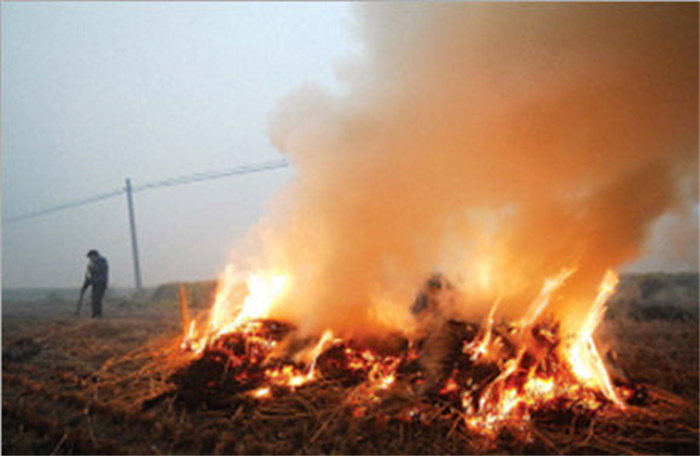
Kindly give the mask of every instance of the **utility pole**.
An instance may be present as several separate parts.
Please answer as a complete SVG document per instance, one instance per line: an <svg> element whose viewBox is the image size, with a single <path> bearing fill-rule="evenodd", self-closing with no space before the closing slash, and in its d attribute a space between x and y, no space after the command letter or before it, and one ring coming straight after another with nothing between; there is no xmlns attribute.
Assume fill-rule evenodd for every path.
<svg viewBox="0 0 700 456"><path fill-rule="evenodd" d="M129 178L126 178L126 192L130 225L132 249L132 253L134 265L135 285L136 283L137 292L142 292L142 283L139 263L138 248L136 234L136 230L131 183Z"/></svg>

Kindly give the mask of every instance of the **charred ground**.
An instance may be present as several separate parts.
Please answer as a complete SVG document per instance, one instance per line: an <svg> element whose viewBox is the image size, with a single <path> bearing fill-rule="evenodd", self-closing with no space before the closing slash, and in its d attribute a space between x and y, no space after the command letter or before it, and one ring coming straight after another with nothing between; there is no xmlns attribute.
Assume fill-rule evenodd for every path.
<svg viewBox="0 0 700 456"><path fill-rule="evenodd" d="M645 385L650 396L643 406L633 406L625 413L610 410L591 416L534 417L536 433L528 444L504 432L496 441L481 439L467 433L458 414L444 398L420 398L401 390L360 416L342 404L350 389L339 380L322 381L276 397L273 401L259 402L249 396L233 394L217 407L189 400L186 407L176 395L155 398L170 388L169 376L183 367L173 363L161 341L181 333L174 287L162 287L151 295L157 299L136 300L114 297L107 302L106 318L100 322L72 316L75 307L70 295L57 292L44 296L3 293L3 453L20 454L115 453L119 454L204 453L307 453L378 454L494 453L698 453L698 287L697 274L625 276L618 293L612 300L608 319L599 333L601 344L617 355L617 363L633 382ZM200 284L189 288L190 302L203 307L213 284ZM409 403L415 404L416 416L395 419Z"/></svg>

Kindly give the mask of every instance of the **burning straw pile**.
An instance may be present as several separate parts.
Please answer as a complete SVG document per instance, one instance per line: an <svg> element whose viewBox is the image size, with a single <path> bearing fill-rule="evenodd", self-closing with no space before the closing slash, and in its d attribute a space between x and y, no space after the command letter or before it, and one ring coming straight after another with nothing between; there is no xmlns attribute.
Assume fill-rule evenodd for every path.
<svg viewBox="0 0 700 456"><path fill-rule="evenodd" d="M171 348L141 368L136 379L151 394L141 402L146 409L164 410L164 416L219 416L210 424L217 443L201 452L328 453L463 453L472 451L597 453L697 451L697 409L658 391L611 376L593 337L618 278L605 270L631 263L640 253L653 224L672 209L696 207L697 159L697 6L548 5L381 5L365 5L356 17L363 54L344 68L342 95L308 85L281 101L271 120L272 141L299 173L271 204L271 211L242 241L221 281L212 310L193 319L183 310L183 335ZM450 318L436 317L420 338L403 329L416 323L408 307L424 277L437 269L459 284L460 300L452 301ZM466 311L485 314L494 302L490 315L479 324L466 324ZM118 375L101 384L119 387Z"/></svg>
<svg viewBox="0 0 700 456"><path fill-rule="evenodd" d="M130 378L113 374L137 356L147 356L148 350L108 363L96 377L100 391L123 389L122 396L145 411L176 410L181 417L209 417L210 437L219 442L215 447L203 447L205 452L322 453L398 453L507 452L578 453L695 452L698 444L693 407L682 400L647 385L634 385L621 378L610 378L601 358L584 359L597 352L591 338L579 353L576 343L564 340L557 321L540 315L541 309L517 322L494 322L492 313L480 324L446 321L434 337L412 342L395 333L379 341L342 339L327 331L318 338L297 338L294 326L267 318L243 320L234 328L205 340L192 338L192 324L177 345L165 346ZM438 369L433 369L435 340L454 349L442 350Z"/></svg>

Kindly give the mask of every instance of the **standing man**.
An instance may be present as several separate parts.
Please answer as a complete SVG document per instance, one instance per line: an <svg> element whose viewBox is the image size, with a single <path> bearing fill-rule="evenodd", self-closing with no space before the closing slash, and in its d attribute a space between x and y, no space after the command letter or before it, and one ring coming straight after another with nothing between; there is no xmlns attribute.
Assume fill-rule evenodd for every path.
<svg viewBox="0 0 700 456"><path fill-rule="evenodd" d="M102 318L102 302L108 283L108 267L107 260L100 255L98 251L93 249L88 252L87 256L90 260L88 265L84 283L82 289L81 296L88 287L92 286L92 318Z"/></svg>

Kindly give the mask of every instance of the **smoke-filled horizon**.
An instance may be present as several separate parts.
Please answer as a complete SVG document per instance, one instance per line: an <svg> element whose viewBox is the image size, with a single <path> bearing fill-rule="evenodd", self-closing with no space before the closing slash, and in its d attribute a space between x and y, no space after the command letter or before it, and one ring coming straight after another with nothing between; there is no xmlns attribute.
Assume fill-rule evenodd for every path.
<svg viewBox="0 0 700 456"><path fill-rule="evenodd" d="M586 313L607 268L615 269L637 257L653 222L670 210L690 210L697 204L698 134L698 5L498 4L383 4L358 7L356 29L364 50L363 58L344 66L345 95L335 97L314 86L303 87L280 103L272 123L273 142L296 165L299 175L275 200L271 211L253 233L259 242L247 243L249 266L289 277L288 287L271 312L315 333L328 327L342 333L367 334L380 327L403 328L410 324L409 306L428 275L441 271L457 288L448 309L459 314L481 312L501 297L499 311L521 315L544 281L565 268L577 269L551 308L575 322Z"/></svg>
<svg viewBox="0 0 700 456"><path fill-rule="evenodd" d="M522 103L527 96L540 113L541 88L553 83L558 94L560 85L573 83L561 74L577 52L566 51L563 58L536 43L504 20L490 20L480 13L469 22L469 35L476 43L515 42L513 49L468 57L484 60L467 79L462 58L449 57L450 51L464 46L457 41L441 50L458 70L451 77L440 67L434 83L422 84L434 62L446 61L438 54L426 57L438 40L422 41L416 30L431 37L430 25L436 19L408 13L396 16L396 23L373 12L355 14L354 29L346 28L350 6L344 3L161 5L140 3L126 5L3 3L3 55L2 140L3 218L120 188L128 175L136 185L152 180L268 160L279 155L266 133L266 119L279 99L306 80L329 89L310 87L306 90L338 113L317 128L327 137L337 128L354 137L353 129L383 129L387 115L402 126L397 110L419 106L418 96L445 104L431 94L445 86L447 96L463 100L460 92L483 93L502 101L506 95L514 99L511 117L521 117L522 128L536 132L537 120ZM265 211L269 197L296 176L302 162L296 157L293 169L138 195L135 201L143 281L150 287L172 281L214 279L223 268L232 246ZM79 287L85 267L85 252L94 247L110 260L111 282L115 287L134 285L128 225L124 197L110 201L3 226L3 287ZM654 222L641 253L623 266L622 271L698 271L698 205L677 204ZM291 151L310 163L318 157L331 175L346 164L336 151L315 146L313 151ZM433 114L398 113L430 127L450 130L448 108L436 108ZM478 112L490 106L474 102L459 111L493 126L493 119ZM523 65L535 71L537 64L553 68L543 77L523 78ZM416 187L434 181L430 167L410 180ZM402 172L411 165L409 160L387 159L389 169ZM337 66L337 59L357 54L361 42L366 52L363 57ZM483 166L474 166L470 175L494 183ZM498 218L491 209L482 211L481 224L496 224ZM280 105L303 112L309 103L293 104L294 95ZM401 102L408 90L416 91L415 101ZM695 201L696 188L690 184L686 201ZM529 157L525 153L515 156L513 168ZM486 263L477 268L484 279L489 268ZM306 122L326 115L316 109ZM461 242L476 243L454 230ZM661 81L655 92L675 83ZM292 128L292 121L281 120L277 123ZM407 118L405 127L419 134ZM601 71L590 73L593 85ZM362 14L378 16L366 23ZM523 136L511 131L507 140ZM393 27L382 32L383 20ZM510 112L499 102L494 109ZM426 6L404 5L412 11ZM347 121L351 127L330 126ZM483 230L485 239L497 236ZM496 165L496 156L484 155ZM277 209L269 217L280 219ZM522 52L523 62L513 60ZM513 30L506 34L501 23ZM538 175L552 171L545 167Z"/></svg>
<svg viewBox="0 0 700 456"><path fill-rule="evenodd" d="M559 303L572 318L580 318L595 295L606 268L618 268L638 255L652 223L669 210L697 205L698 93L698 5L364 5L358 12L357 30L365 49L363 59L345 67L346 95L334 97L315 87L303 87L280 104L272 123L273 141L297 166L300 176L277 198L269 215L257 228L266 252L251 257L258 267L290 277L290 287L273 311L313 332L329 327L344 332L367 332L379 324L400 327L409 323L408 305L430 273L443 272L458 290L453 312L474 312L502 297L506 311L522 313L545 279L565 268L577 268Z"/></svg>

